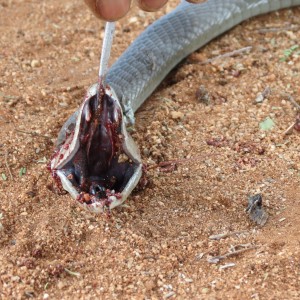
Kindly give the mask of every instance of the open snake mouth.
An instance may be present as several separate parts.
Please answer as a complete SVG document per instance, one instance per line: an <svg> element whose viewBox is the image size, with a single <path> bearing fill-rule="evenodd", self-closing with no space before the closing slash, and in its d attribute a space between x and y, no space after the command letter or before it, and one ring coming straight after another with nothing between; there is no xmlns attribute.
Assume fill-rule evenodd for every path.
<svg viewBox="0 0 300 300"><path fill-rule="evenodd" d="M96 94L86 98L77 116L76 123L72 122L65 128L64 139L60 144L51 161L51 167L52 175L63 183L63 187L71 193L75 194L77 201L88 206L93 204L110 207L111 203L122 200L122 193L139 167L140 164L130 152L125 142L128 138L123 122L122 110L117 100L113 99L110 95L106 94L103 88L100 88ZM69 191L70 187L73 191Z"/></svg>

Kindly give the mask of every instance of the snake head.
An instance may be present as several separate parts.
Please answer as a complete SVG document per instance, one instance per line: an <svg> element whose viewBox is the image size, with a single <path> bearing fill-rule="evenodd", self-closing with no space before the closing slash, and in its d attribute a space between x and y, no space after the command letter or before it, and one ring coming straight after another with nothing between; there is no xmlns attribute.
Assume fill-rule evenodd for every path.
<svg viewBox="0 0 300 300"><path fill-rule="evenodd" d="M84 208L89 211L96 213L100 213L106 208L111 209L123 203L138 183L142 173L142 165L140 155L136 145L126 129L122 108L114 92L108 86L105 90L101 85L94 84L88 91L84 101L79 110L72 115L63 126L58 136L57 148L50 162L50 167L52 175L71 196Z"/></svg>

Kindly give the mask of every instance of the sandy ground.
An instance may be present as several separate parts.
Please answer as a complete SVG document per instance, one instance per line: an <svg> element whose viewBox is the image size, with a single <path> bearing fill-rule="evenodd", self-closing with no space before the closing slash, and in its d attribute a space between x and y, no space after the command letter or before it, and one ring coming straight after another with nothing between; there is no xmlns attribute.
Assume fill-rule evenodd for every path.
<svg viewBox="0 0 300 300"><path fill-rule="evenodd" d="M93 17L80 0L60 1L0 0L0 175L0 214L0 299L7 299L292 299L300 299L300 240L299 236L300 192L300 133L293 129L285 136L284 131L295 122L297 111L289 99L293 97L299 104L300 90L300 69L299 48L293 46L299 43L300 8L281 11L245 22L190 56L167 78L137 113L135 138L140 147L144 162L148 167L149 186L143 191L135 192L124 205L112 211L111 216L90 214L77 207L68 195L59 195L53 191L53 182L45 166L52 154L57 133L66 119L80 104L87 87L96 81L99 52L103 25ZM161 14L170 10L175 4L173 0L161 13L147 14L133 9L129 16L117 24L117 33L111 61L115 60L138 34ZM262 194L264 207L270 216L264 227L252 223L245 211L248 195ZM208 59L249 46L253 48L238 55L208 61ZM269 117L275 122L271 130L260 130L260 123ZM176 167L162 169L154 166L158 163L175 159ZM242 251L216 262L212 258L238 250ZM210 236L228 232L227 237L215 241Z"/></svg>

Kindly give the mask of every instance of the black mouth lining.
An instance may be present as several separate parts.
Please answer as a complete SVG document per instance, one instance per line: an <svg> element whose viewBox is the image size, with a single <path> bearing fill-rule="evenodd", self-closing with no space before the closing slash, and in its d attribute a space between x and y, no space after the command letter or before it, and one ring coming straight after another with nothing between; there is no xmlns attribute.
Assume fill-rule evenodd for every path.
<svg viewBox="0 0 300 300"><path fill-rule="evenodd" d="M64 166L60 169L80 194L79 201L89 204L101 200L106 200L113 190L115 194L121 193L130 179L133 175L138 165L127 156L122 147L122 143L124 138L122 132L122 112L117 102L107 94L101 93L92 97L84 104L83 111L81 116L79 134L77 138L79 139L79 148L71 160Z"/></svg>

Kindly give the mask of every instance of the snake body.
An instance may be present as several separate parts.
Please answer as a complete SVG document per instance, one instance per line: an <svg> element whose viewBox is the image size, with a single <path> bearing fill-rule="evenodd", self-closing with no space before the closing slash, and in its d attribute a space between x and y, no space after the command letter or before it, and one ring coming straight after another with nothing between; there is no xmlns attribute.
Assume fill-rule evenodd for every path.
<svg viewBox="0 0 300 300"><path fill-rule="evenodd" d="M142 161L137 147L127 131L126 127L127 123L134 123L134 113L167 75L182 59L214 38L248 18L280 9L300 5L300 0L209 0L201 4L196 5L183 2L173 11L152 24L134 41L109 70L106 76L106 97L96 85L90 88L82 105L64 124L59 134L57 143L58 147L51 162L51 170L53 175L78 203L84 208L92 212L99 213L106 207L112 208L124 202L139 181L142 175ZM129 160L119 162L120 153L124 154ZM111 157L108 162L105 157Z"/></svg>
<svg viewBox="0 0 300 300"><path fill-rule="evenodd" d="M189 54L206 44L211 40L243 21L255 16L284 8L300 5L300 0L209 0L201 4L191 4L183 2L173 11L158 20L151 25L135 40L110 69L107 75L107 84L113 88L123 107L124 114L132 120L134 119L134 113L154 90L171 70L183 59Z"/></svg>

